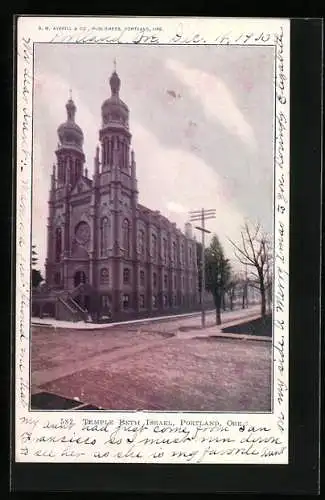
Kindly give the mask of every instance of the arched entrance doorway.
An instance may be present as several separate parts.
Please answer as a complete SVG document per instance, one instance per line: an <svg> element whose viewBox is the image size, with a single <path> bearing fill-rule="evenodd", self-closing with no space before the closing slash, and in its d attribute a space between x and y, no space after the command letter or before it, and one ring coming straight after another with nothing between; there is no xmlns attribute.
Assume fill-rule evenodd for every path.
<svg viewBox="0 0 325 500"><path fill-rule="evenodd" d="M74 285L76 288L79 284L83 283L84 285L86 282L86 275L84 271L77 271L74 276Z"/></svg>

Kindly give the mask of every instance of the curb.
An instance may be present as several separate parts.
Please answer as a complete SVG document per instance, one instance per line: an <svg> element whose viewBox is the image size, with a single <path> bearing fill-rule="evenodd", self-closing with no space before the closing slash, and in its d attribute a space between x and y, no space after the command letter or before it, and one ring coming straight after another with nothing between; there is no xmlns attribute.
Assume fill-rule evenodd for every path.
<svg viewBox="0 0 325 500"><path fill-rule="evenodd" d="M145 318L134 320L109 323L96 324L90 323L85 323L92 326L85 326L73 327L74 323L71 321L71 325L63 325L51 323L41 323L36 320L36 321L31 320L30 324L32 328L32 326L58 329L66 329L86 331L102 330L107 329L118 326L129 325L143 324L159 322L167 322L174 319L184 319L193 317L201 315L200 311L192 312L179 315L174 315L157 317L153 317ZM234 322L238 323L240 320L225 320L223 324ZM213 313L215 310L207 310L206 313ZM245 316L245 319L252 317L250 316ZM212 325L205 328L209 328L216 325ZM252 315L256 316L256 313L252 314Z"/></svg>
<svg viewBox="0 0 325 500"><path fill-rule="evenodd" d="M273 342L273 334L271 337L267 336L256 335L250 334L246 334L230 333L232 332L225 333L221 331L213 334L202 335L194 336L195 332L200 331L199 329L197 330L189 330L185 332L179 331L177 333L179 339L182 338L182 334L193 334L192 338L197 340L200 339L223 338L243 340L251 340L258 341ZM260 318L260 315L253 314L234 320L224 321L221 325L217 325L221 327L227 324L227 328L231 327L231 324L236 325L244 323L248 320L251 320ZM209 325L211 326L206 326L206 330L217 327L214 325Z"/></svg>
<svg viewBox="0 0 325 500"><path fill-rule="evenodd" d="M227 333L225 334L221 333L219 334L211 335L206 338L226 338L231 339L246 340L263 341L268 342L272 342L272 337L252 335L250 334L235 334ZM199 338L203 338L205 337L201 337Z"/></svg>
<svg viewBox="0 0 325 500"><path fill-rule="evenodd" d="M84 327L73 327L74 323L75 322L71 322L71 326L69 325L63 325L51 323L41 323L37 321L30 321L31 326L38 326L56 328L69 328L75 330L97 330L109 328L113 327L118 326L133 324L142 324L158 322L167 322L174 319L183 318L189 318L201 315L201 311L195 311L197 312L192 312L181 314L170 315L144 318L140 319L128 320L118 322L102 323L98 324L94 323L84 323L92 326ZM213 310L207 310L206 313L213 312Z"/></svg>

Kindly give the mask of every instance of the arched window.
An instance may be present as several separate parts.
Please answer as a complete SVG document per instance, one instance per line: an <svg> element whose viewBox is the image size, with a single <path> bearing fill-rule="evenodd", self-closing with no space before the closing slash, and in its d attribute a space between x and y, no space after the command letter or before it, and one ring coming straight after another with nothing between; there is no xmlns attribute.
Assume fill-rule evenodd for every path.
<svg viewBox="0 0 325 500"><path fill-rule="evenodd" d="M100 282L101 284L105 284L109 283L109 272L107 268L102 268L100 272Z"/></svg>
<svg viewBox="0 0 325 500"><path fill-rule="evenodd" d="M60 184L64 183L64 166L62 158L61 157L58 161L58 181Z"/></svg>
<svg viewBox="0 0 325 500"><path fill-rule="evenodd" d="M140 229L138 232L138 251L142 259L143 258L145 257L145 233L143 229Z"/></svg>
<svg viewBox="0 0 325 500"><path fill-rule="evenodd" d="M107 217L105 217L101 219L100 232L100 256L106 256L107 254L109 238L109 221Z"/></svg>
<svg viewBox="0 0 325 500"><path fill-rule="evenodd" d="M112 165L113 161L113 155L114 143L114 139L113 136L109 142L110 143L109 150L109 164Z"/></svg>
<svg viewBox="0 0 325 500"><path fill-rule="evenodd" d="M165 238L163 238L163 263L166 264L167 264L167 239Z"/></svg>
<svg viewBox="0 0 325 500"><path fill-rule="evenodd" d="M123 169L125 165L125 144L123 140L121 142L121 165Z"/></svg>
<svg viewBox="0 0 325 500"><path fill-rule="evenodd" d="M106 166L109 162L109 141L107 140L105 140L104 145L104 152L105 164Z"/></svg>
<svg viewBox="0 0 325 500"><path fill-rule="evenodd" d="M185 253L184 244L182 244L181 247L181 262L183 266L185 262Z"/></svg>
<svg viewBox="0 0 325 500"><path fill-rule="evenodd" d="M126 284L130 283L130 270L128 268L124 268L123 273L123 283Z"/></svg>
<svg viewBox="0 0 325 500"><path fill-rule="evenodd" d="M175 240L172 245L173 253L173 262L176 263L177 259L177 248Z"/></svg>
<svg viewBox="0 0 325 500"><path fill-rule="evenodd" d="M78 178L81 174L81 161L78 159L77 158L75 162L76 174L76 181Z"/></svg>
<svg viewBox="0 0 325 500"><path fill-rule="evenodd" d="M189 251L189 265L192 266L192 249L190 246Z"/></svg>
<svg viewBox="0 0 325 500"><path fill-rule="evenodd" d="M75 176L76 178L75 171L75 165L72 161L71 159L70 166L70 184L73 185L74 185L75 181Z"/></svg>
<svg viewBox="0 0 325 500"><path fill-rule="evenodd" d="M62 250L62 231L60 227L57 227L55 233L55 258L56 262L60 262L61 258Z"/></svg>
<svg viewBox="0 0 325 500"><path fill-rule="evenodd" d="M108 162L107 159L108 161L107 155L108 157L108 142L106 138L102 143L102 161L103 167L105 164L106 166Z"/></svg>
<svg viewBox="0 0 325 500"><path fill-rule="evenodd" d="M126 256L130 256L130 224L128 220L129 219L124 219L122 229L122 245L125 252Z"/></svg>
<svg viewBox="0 0 325 500"><path fill-rule="evenodd" d="M152 257L154 261L157 259L157 238L156 234L152 234Z"/></svg>
<svg viewBox="0 0 325 500"><path fill-rule="evenodd" d="M72 184L73 182L73 162L71 157L68 157L68 168L67 172L69 172L68 179L69 184Z"/></svg>

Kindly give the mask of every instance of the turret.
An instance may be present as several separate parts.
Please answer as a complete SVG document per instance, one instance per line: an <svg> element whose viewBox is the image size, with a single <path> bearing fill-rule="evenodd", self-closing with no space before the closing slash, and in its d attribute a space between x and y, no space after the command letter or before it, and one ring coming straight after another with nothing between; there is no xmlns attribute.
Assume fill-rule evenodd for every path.
<svg viewBox="0 0 325 500"><path fill-rule="evenodd" d="M129 151L131 136L129 129L129 110L126 104L121 100L120 95L121 81L116 71L115 67L109 81L111 96L103 102L101 109L102 127L99 133L99 137L101 144L102 156L102 173L112 168L114 162L121 170L128 171L129 167ZM113 152L115 148L117 151L117 156L113 160Z"/></svg>
<svg viewBox="0 0 325 500"><path fill-rule="evenodd" d="M76 106L70 94L70 98L66 104L67 120L58 127L58 133L59 143L56 151L58 170L58 175L57 180L58 186L66 184L74 185L79 178L83 173L83 166L85 161L85 157L83 151L83 142L84 138L82 130L75 122ZM68 172L69 168L69 178L67 178Z"/></svg>

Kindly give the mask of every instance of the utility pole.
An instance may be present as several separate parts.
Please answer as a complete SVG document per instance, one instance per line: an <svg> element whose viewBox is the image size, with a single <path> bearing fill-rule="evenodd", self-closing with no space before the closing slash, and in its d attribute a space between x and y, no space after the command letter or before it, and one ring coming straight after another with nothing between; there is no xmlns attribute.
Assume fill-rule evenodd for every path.
<svg viewBox="0 0 325 500"><path fill-rule="evenodd" d="M245 265L245 307L248 308L248 281L247 266L247 262Z"/></svg>
<svg viewBox="0 0 325 500"><path fill-rule="evenodd" d="M190 212L190 222L195 222L199 221L202 225L194 227L200 231L201 231L202 238L201 242L202 246L201 263L201 288L200 292L201 310L201 320L202 328L205 329L205 306L204 302L205 282L205 233L212 233L205 228L205 221L216 217L216 209L206 209L202 208L201 210L193 211Z"/></svg>
<svg viewBox="0 0 325 500"><path fill-rule="evenodd" d="M270 315L271 313L271 297L272 291L270 277L269 265L269 261L267 259L267 293L266 291L267 295L268 311Z"/></svg>

